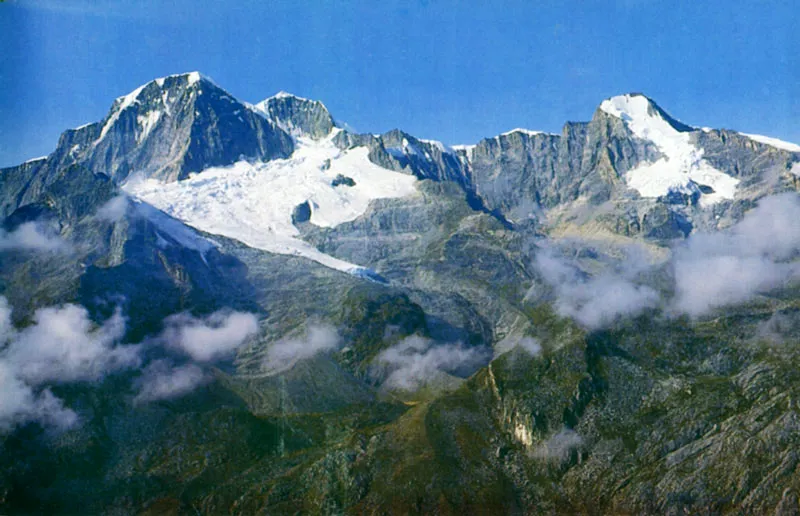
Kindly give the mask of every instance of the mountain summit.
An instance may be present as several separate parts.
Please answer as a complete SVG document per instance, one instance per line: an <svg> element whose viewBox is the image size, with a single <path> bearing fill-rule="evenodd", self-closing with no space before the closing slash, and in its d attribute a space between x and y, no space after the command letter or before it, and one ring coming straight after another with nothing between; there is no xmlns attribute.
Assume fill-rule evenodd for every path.
<svg viewBox="0 0 800 516"><path fill-rule="evenodd" d="M674 119L651 99L640 93L630 93L609 98L605 100L600 104L599 109L608 114L619 117L629 123L640 124L646 124L651 121L660 119L670 126L673 130L680 132L691 132L697 129Z"/></svg>
<svg viewBox="0 0 800 516"><path fill-rule="evenodd" d="M154 80L115 100L105 120L64 132L53 158L61 167L80 162L92 170L100 171L122 182L132 173L168 181L179 180L210 166L229 164L240 157L258 160L289 156L293 149L292 141L270 121L258 116L209 79L196 71Z"/></svg>

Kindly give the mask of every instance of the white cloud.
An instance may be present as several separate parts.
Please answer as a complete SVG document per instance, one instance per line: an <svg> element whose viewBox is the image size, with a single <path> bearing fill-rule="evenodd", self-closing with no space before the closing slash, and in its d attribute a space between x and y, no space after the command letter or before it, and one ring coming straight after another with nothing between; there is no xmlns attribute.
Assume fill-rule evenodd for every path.
<svg viewBox="0 0 800 516"><path fill-rule="evenodd" d="M674 297L667 303L671 313L684 313L694 317L705 315L722 306L746 302L755 296L786 285L800 278L800 264L796 261L800 252L800 196L794 192L762 198L757 207L747 212L741 221L726 231L693 234L684 242L674 248L670 264L674 283ZM643 283L640 278L654 267L644 257L627 249L625 258L618 261L616 265L592 276L583 273L567 259L555 255L553 249L543 248L536 256L534 265L546 283L552 287L556 297L554 307L560 315L572 318L587 328L597 328L609 324L619 317L634 315L663 304L659 293L652 287Z"/></svg>
<svg viewBox="0 0 800 516"><path fill-rule="evenodd" d="M205 318L196 318L187 313L178 314L170 317L165 320L166 327L162 337L170 346L181 350L188 354L193 360L200 362L209 362L229 355L244 343L247 339L258 332L258 324L256 316L250 313L223 311L218 311Z"/></svg>
<svg viewBox="0 0 800 516"><path fill-rule="evenodd" d="M297 362L311 358L321 353L338 349L341 345L341 340L334 327L322 324L311 324L307 327L305 336L298 338L287 338L279 340L270 346L263 364L269 374L276 374L291 369Z"/></svg>
<svg viewBox="0 0 800 516"><path fill-rule="evenodd" d="M7 300L4 296L0 296L0 345L5 345L11 338L15 332L12 322L11 317L12 310Z"/></svg>
<svg viewBox="0 0 800 516"><path fill-rule="evenodd" d="M572 429L564 428L546 440L542 442L531 451L532 456L541 460L552 461L560 463L569 458L573 451L583 445L583 440L581 436Z"/></svg>
<svg viewBox="0 0 800 516"><path fill-rule="evenodd" d="M18 332L11 343L0 356L16 366L16 374L30 384L37 385L47 382L65 382L98 379L112 371L139 365L139 346L121 346L115 344L125 334L125 322L119 310L99 327L95 327L85 308L69 304L59 307L50 307L37 310L34 316L34 324Z"/></svg>
<svg viewBox="0 0 800 516"><path fill-rule="evenodd" d="M376 366L384 368L384 373L388 373L384 382L385 387L407 391L413 391L446 372L470 371L484 364L487 358L487 350L480 348L468 348L459 343L438 344L433 340L414 335L404 339L395 345L381 352L376 359Z"/></svg>
<svg viewBox="0 0 800 516"><path fill-rule="evenodd" d="M129 205L129 200L127 196L123 194L121 194L112 198L97 210L96 217L113 222L117 222L123 218L127 212Z"/></svg>
<svg viewBox="0 0 800 516"><path fill-rule="evenodd" d="M507 337L498 342L495 346L495 350L498 355L515 349L519 349L532 356L538 356L542 350L542 346L538 340L530 336L520 337L515 336L513 337Z"/></svg>
<svg viewBox="0 0 800 516"><path fill-rule="evenodd" d="M529 355L533 356L537 356L542 350L541 344L535 339L531 337L522 337L517 343L517 348L521 349L528 353Z"/></svg>
<svg viewBox="0 0 800 516"><path fill-rule="evenodd" d="M133 402L141 403L159 400L176 398L188 394L199 386L209 381L208 375L196 364L187 364L175 367L166 360L158 360L149 364L144 370L142 375L136 382L139 392Z"/></svg>
<svg viewBox="0 0 800 516"><path fill-rule="evenodd" d="M125 319L119 309L101 324L94 324L85 308L72 304L38 309L34 314L31 325L21 329L14 329L11 317L12 311L5 297L0 296L0 431L7 431L20 424L34 422L65 429L78 422L78 416L50 391L50 387L63 383L98 380L115 371L141 367L142 361L142 345L123 345L119 344L125 333ZM205 362L227 355L258 330L255 315L238 312L219 311L202 320L184 313L167 318L165 332L156 341L184 351L196 362ZM211 379L195 362L173 367L168 361L158 360L147 365L137 383L136 403L182 396Z"/></svg>
<svg viewBox="0 0 800 516"><path fill-rule="evenodd" d="M0 360L0 432L7 432L17 425L35 421L61 428L68 428L77 422L77 415L71 410L63 406L63 402L52 394L49 389L45 389L37 394L32 387L21 380L14 372L11 365Z"/></svg>
<svg viewBox="0 0 800 516"><path fill-rule="evenodd" d="M98 380L112 371L140 365L139 346L121 346L116 343L125 333L125 322L119 311L99 326L93 323L84 308L69 304L59 307L43 308L35 311L32 325L17 331L11 323L11 310L6 299L0 295L0 429L7 430L18 424L34 421L65 428L77 422L77 415L52 394L48 386L65 382Z"/></svg>
<svg viewBox="0 0 800 516"><path fill-rule="evenodd" d="M765 340L773 344L778 344L783 342L788 338L795 337L800 334L800 313L792 310L787 310L783 311L777 311L772 314L769 319L762 322L756 327L755 338Z"/></svg>
<svg viewBox="0 0 800 516"><path fill-rule="evenodd" d="M606 270L594 276L584 274L565 259L558 257L549 249L542 249L535 257L535 267L545 282L553 288L556 295L555 308L559 315L572 318L587 328L598 328L611 323L619 317L635 315L658 304L660 295L651 287L637 283L633 278L646 267L640 258L633 254L628 254L621 263L618 270Z"/></svg>
<svg viewBox="0 0 800 516"><path fill-rule="evenodd" d="M791 192L761 199L757 207L745 214L744 218L727 232L692 235L683 246L676 249L673 261L676 297L673 303L676 310L694 316L703 315L718 307L747 301L756 295L781 286L798 278L800 266L787 260L797 257L800 245L800 196Z"/></svg>
<svg viewBox="0 0 800 516"><path fill-rule="evenodd" d="M67 243L57 235L49 233L41 224L34 222L26 222L17 227L16 229L10 232L0 229L0 251L13 250L22 250L46 252L64 251L68 249Z"/></svg>

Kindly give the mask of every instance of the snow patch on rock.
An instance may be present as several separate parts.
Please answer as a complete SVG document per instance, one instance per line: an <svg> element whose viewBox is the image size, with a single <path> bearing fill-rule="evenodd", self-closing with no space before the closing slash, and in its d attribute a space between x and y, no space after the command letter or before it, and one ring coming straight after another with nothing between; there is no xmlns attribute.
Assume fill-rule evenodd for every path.
<svg viewBox="0 0 800 516"><path fill-rule="evenodd" d="M524 134L530 136L543 135L558 136L557 134L540 131L532 130L521 128L516 128L509 131L503 133L499 136L507 136L515 133L519 133Z"/></svg>
<svg viewBox="0 0 800 516"><path fill-rule="evenodd" d="M640 138L652 142L664 156L653 163L644 163L626 173L625 178L627 185L645 197L662 197L674 191L691 194L698 192L698 185L706 188L701 188L700 207L706 207L727 199L733 199L739 180L714 168L703 159L703 150L691 144L691 134L677 129L661 115L649 99L641 95L622 95L605 100L600 106L601 110L624 121L633 134Z"/></svg>
<svg viewBox="0 0 800 516"><path fill-rule="evenodd" d="M158 110L153 110L144 115L138 115L137 120L140 130L136 137L136 142L142 142L149 134L156 125L160 119L162 112Z"/></svg>

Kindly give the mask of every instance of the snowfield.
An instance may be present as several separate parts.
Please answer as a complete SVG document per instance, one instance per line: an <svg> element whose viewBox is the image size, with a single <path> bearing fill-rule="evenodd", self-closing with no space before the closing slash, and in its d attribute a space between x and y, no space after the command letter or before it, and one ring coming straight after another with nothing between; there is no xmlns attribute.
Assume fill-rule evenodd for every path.
<svg viewBox="0 0 800 516"><path fill-rule="evenodd" d="M601 110L624 121L632 132L638 137L652 142L664 156L653 163L645 163L626 173L625 178L628 187L635 189L644 197L659 197L667 195L671 190L691 194L699 191L699 186L710 187L714 191L700 195L700 206L706 207L727 199L733 199L739 180L714 168L703 159L703 150L692 145L690 133L678 131L652 107L649 99L640 95L621 95L605 100L600 106Z"/></svg>
<svg viewBox="0 0 800 516"><path fill-rule="evenodd" d="M353 220L364 213L373 199L411 196L416 193L416 179L412 176L384 169L368 161L368 149L364 147L341 151L331 142L335 131L327 139L319 141L303 138L297 138L297 149L290 158L256 163L240 161L228 167L210 168L179 182L165 183L151 179L144 180L133 178L122 187L127 193L200 230L238 240L250 246L275 253L303 256L335 269L354 274L364 273L365 269L323 253L299 238L299 232L292 222L292 214L296 206L308 202L312 208L310 222L318 226L331 227ZM340 185L335 187L330 184L339 174L354 179L355 186Z"/></svg>

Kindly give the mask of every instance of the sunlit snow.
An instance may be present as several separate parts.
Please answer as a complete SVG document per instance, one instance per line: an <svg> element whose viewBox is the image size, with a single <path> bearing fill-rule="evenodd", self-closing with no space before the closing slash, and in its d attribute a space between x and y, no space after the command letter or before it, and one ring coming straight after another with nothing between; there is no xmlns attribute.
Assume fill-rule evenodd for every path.
<svg viewBox="0 0 800 516"><path fill-rule="evenodd" d="M292 222L294 207L307 201L311 206L310 222L318 226L331 227L353 220L365 212L373 199L402 197L415 194L416 179L412 176L381 168L367 160L368 150L364 146L340 152L330 137L321 141L300 138L295 152L290 158L262 163L240 161L229 167L210 168L185 180L165 184L153 179L130 181L123 187L129 194L154 206L189 225L206 232L236 239L250 246L276 253L304 256L329 267L351 273L356 273L363 268L325 254L298 238L299 232ZM355 185L334 187L331 183L338 174L353 178Z"/></svg>
<svg viewBox="0 0 800 516"><path fill-rule="evenodd" d="M143 141L149 134L159 121L161 116L161 111L157 110L153 110L144 115L137 115L137 121L141 129L136 138L137 142Z"/></svg>
<svg viewBox="0 0 800 516"><path fill-rule="evenodd" d="M451 148L456 151L464 151L466 155L467 160L472 160L473 152L476 146L475 144L460 144L458 145L453 145Z"/></svg>
<svg viewBox="0 0 800 516"><path fill-rule="evenodd" d="M520 133L529 136L543 135L558 136L557 134L551 133L547 133L542 131L532 130L521 128L516 128L506 132L502 133L501 132L501 136L507 136L516 133Z"/></svg>
<svg viewBox="0 0 800 516"><path fill-rule="evenodd" d="M780 140L780 139L754 134L740 133L740 134L760 143L766 144L776 148L793 152L800 152L800 145Z"/></svg>
<svg viewBox="0 0 800 516"><path fill-rule="evenodd" d="M649 99L640 95L621 95L604 101L600 106L601 110L624 121L633 133L639 138L650 141L656 146L663 156L654 163L645 163L627 172L625 178L627 185L636 190L644 197L658 197L666 195L671 191L691 193L697 188L693 183L713 189L712 193L703 194L700 199L700 206L709 206L725 199L733 199L739 180L714 168L703 159L703 150L694 146L691 142L690 133L678 131L651 106Z"/></svg>
<svg viewBox="0 0 800 516"><path fill-rule="evenodd" d="M453 154L454 153L453 149L448 146L437 140L425 139L419 139L419 141L430 145L438 149L440 152Z"/></svg>

